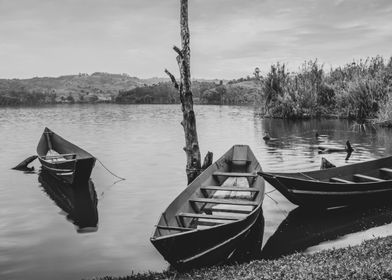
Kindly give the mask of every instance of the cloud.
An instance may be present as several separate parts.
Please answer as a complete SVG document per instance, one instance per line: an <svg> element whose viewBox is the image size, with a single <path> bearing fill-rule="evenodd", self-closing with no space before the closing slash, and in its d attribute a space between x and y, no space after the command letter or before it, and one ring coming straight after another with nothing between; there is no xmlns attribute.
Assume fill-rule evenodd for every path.
<svg viewBox="0 0 392 280"><path fill-rule="evenodd" d="M295 0L242 0L190 0L189 5L189 15L191 35L192 73L194 77L215 78L236 78L250 74L256 65L268 70L270 64L279 60L287 62L294 68L305 60L316 58L327 64L338 65L351 61L355 57L380 55L391 56L392 1L386 0ZM3 66L0 70L0 77L10 77L52 76L82 72L102 71L120 73L125 72L139 77L163 76L163 69L167 67L174 71L177 67L172 46L179 45L179 0L82 0L0 0L0 56Z"/></svg>

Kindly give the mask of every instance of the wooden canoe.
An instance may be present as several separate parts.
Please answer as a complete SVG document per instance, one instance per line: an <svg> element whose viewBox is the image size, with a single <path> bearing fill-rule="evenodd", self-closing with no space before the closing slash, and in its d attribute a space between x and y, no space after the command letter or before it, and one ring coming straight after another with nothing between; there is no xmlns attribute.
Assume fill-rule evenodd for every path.
<svg viewBox="0 0 392 280"><path fill-rule="evenodd" d="M71 143L52 131L48 128L45 128L37 147L37 151L38 157L44 169L61 179L69 183L75 182L80 183L87 182L91 175L96 160L94 156L77 146Z"/></svg>
<svg viewBox="0 0 392 280"><path fill-rule="evenodd" d="M175 268L180 270L216 264L227 260L239 250L242 244L257 222L262 209L262 203L264 196L264 180L256 174L262 169L248 145L235 145L218 160L198 176L168 207L160 217L158 223L151 239L152 243L168 262Z"/></svg>
<svg viewBox="0 0 392 280"><path fill-rule="evenodd" d="M80 184L69 184L59 180L45 170L42 170L39 175L39 181L43 190L55 203L59 208L67 214L67 220L72 222L76 227L76 231L79 233L94 232L98 230L98 213L97 206L98 202L96 193L93 182L89 180Z"/></svg>
<svg viewBox="0 0 392 280"><path fill-rule="evenodd" d="M307 172L287 173L258 172L261 176L279 191L290 201L295 204L300 206L321 207L325 208L363 203L368 203L388 200L392 200L392 156L385 158L349 165L327 169Z"/></svg>

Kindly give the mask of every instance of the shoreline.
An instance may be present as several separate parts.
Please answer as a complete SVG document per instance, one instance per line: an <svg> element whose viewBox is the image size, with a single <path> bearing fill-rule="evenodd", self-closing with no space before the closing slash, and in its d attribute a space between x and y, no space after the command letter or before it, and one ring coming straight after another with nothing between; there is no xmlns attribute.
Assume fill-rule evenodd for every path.
<svg viewBox="0 0 392 280"><path fill-rule="evenodd" d="M255 114L259 116L263 119L279 119L293 121L325 120L331 120L335 119L357 121L351 116L345 116L339 115L335 113L326 114L315 116L305 116L293 118L288 118L263 114L261 106L256 104L214 104L194 103L195 106L222 106L245 107L252 107L261 112L255 112ZM103 104L112 105L121 105L119 106L136 105L180 105L180 103L129 103L107 102L101 101L103 102L76 102L72 103L66 102L53 103L39 104L35 104L27 105L29 104L9 105L0 105L0 109L10 109L37 108L47 108L59 106L98 106ZM392 120L386 121L380 121L376 119L367 119L364 124L368 124L367 123L379 126L385 128L392 128Z"/></svg>
<svg viewBox="0 0 392 280"><path fill-rule="evenodd" d="M192 270L188 272L166 271L160 272L132 273L128 276L114 277L110 276L91 278L97 280L129 280L166 279L272 279L378 279L392 279L392 266L390 265L392 258L392 236L385 237L364 241L359 245L336 249L331 249L325 250L311 254L297 253L273 260L254 260L250 262L239 264L216 266Z"/></svg>

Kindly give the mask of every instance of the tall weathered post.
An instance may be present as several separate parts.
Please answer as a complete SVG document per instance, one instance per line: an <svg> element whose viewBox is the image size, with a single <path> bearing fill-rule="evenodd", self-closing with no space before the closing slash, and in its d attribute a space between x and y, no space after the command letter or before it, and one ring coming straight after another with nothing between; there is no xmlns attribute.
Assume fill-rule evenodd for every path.
<svg viewBox="0 0 392 280"><path fill-rule="evenodd" d="M180 82L178 83L173 75L166 69L165 70L173 83L175 88L179 91L180 98L182 106L183 118L181 125L183 126L185 135L185 145L184 149L186 153L187 159L186 171L188 180L188 184L194 180L200 173L202 168L201 165L201 158L196 127L196 120L193 108L193 97L191 89L190 58L190 36L188 22L188 0L180 0L181 7L180 12L181 40L181 49L175 46L173 48L177 55L177 62L179 67L180 77ZM209 161L205 167L203 163L203 168L206 168L212 161L212 154L209 153L210 157Z"/></svg>

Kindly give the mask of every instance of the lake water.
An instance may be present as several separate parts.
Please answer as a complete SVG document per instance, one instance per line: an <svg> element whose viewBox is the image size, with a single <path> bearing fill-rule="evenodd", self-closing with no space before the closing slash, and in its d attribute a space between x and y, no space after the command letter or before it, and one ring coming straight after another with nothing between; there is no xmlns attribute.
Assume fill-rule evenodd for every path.
<svg viewBox="0 0 392 280"><path fill-rule="evenodd" d="M160 214L175 197L186 187L184 141L183 131L180 123L182 116L180 105L123 105L104 104L100 105L68 105L34 108L0 108L0 206L0 279L77 279L108 275L125 275L133 272L160 271L169 266L150 243L149 239ZM384 129L375 130L368 127L366 131L355 129L349 121L333 120L292 122L280 120L261 119L253 108L228 106L195 106L198 134L203 156L208 151L214 152L214 159L218 158L234 144L249 144L265 171L305 171L319 168L322 155L338 166L381 157L392 154L392 132ZM268 258L298 250L305 250L312 252L339 244L354 244L370 235L363 231L372 229L372 235L387 234L386 228L392 221L392 210L387 206L382 208L340 209L319 213L297 209L268 184L263 207L265 222L264 243L266 248L263 254ZM119 182L97 162L92 177L98 201L98 230L81 234L70 218L39 182L37 173L28 174L10 169L26 157L35 153L37 142L45 126L93 154L109 169L127 180ZM344 154L339 153L324 155L317 154L317 147L320 143L343 145L348 138L356 150L346 163ZM262 138L267 129L275 139L266 143ZM321 136L318 141L314 136L317 130ZM34 163L37 171L40 164Z"/></svg>

